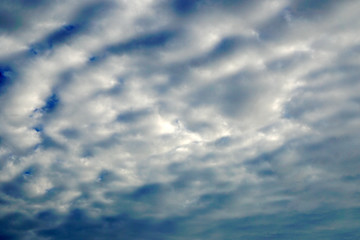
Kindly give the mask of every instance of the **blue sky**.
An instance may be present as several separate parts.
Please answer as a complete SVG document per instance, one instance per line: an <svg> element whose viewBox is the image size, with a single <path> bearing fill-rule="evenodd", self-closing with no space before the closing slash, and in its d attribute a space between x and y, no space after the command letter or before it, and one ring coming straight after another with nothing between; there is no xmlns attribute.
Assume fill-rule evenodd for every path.
<svg viewBox="0 0 360 240"><path fill-rule="evenodd" d="M0 239L52 240L75 239L227 240L240 239L360 239L360 160L360 134L359 2L350 0L339 1L331 0L108 0L51 1L40 0L1 0L0 8Z"/></svg>

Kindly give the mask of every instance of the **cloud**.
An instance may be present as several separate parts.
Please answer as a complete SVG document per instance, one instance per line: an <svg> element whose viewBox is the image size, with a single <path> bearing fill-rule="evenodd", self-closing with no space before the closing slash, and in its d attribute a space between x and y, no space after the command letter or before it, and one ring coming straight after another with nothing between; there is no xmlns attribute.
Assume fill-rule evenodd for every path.
<svg viewBox="0 0 360 240"><path fill-rule="evenodd" d="M115 239L120 237L126 239L356 239L359 235L358 217L359 137L358 30L358 2L288 0L250 1L177 0L167 1L138 0L130 1L52 1L4 1L0 5L0 75L0 209L0 239Z"/></svg>

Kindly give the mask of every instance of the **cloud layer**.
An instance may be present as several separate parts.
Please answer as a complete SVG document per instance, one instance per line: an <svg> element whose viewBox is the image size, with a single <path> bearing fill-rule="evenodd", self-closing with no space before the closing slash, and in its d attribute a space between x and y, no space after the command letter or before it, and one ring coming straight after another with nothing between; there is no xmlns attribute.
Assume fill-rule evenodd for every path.
<svg viewBox="0 0 360 240"><path fill-rule="evenodd" d="M278 0L256 1L239 0L103 1L6 1L0 2L0 226L0 239L337 239L356 239L360 237L359 224L360 139L359 30L358 3L354 1L298 1Z"/></svg>

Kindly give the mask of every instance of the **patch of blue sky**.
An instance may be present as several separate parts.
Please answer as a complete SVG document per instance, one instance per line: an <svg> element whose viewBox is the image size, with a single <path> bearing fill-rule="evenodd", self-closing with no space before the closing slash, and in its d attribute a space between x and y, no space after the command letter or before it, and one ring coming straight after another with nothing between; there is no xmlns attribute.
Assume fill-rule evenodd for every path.
<svg viewBox="0 0 360 240"><path fill-rule="evenodd" d="M5 66L7 65L1 66L0 64L0 94L2 94L6 92L8 87L13 83L15 75L15 73L10 66Z"/></svg>
<svg viewBox="0 0 360 240"><path fill-rule="evenodd" d="M45 104L41 109L43 112L47 113L51 113L55 111L58 106L60 102L60 100L56 94L53 94L47 98Z"/></svg>

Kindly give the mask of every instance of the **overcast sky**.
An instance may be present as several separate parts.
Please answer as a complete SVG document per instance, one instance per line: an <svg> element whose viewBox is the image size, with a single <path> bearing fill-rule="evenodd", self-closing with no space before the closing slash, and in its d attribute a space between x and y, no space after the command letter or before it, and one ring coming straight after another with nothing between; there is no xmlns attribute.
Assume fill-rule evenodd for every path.
<svg viewBox="0 0 360 240"><path fill-rule="evenodd" d="M0 239L9 240L113 240L171 240L300 239L319 240L360 239L360 7L360 1L353 0L55 0L0 0Z"/></svg>

